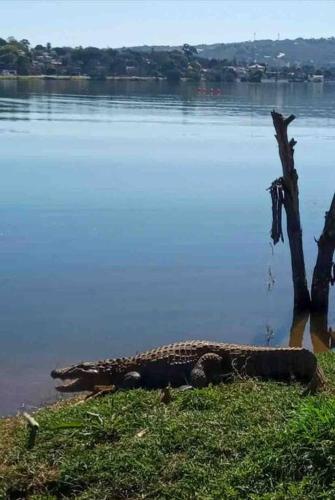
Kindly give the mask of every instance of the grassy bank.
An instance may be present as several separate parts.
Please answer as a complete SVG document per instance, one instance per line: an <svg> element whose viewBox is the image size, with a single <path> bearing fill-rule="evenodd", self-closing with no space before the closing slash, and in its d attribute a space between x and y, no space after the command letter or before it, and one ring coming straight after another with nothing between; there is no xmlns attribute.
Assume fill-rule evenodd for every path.
<svg viewBox="0 0 335 500"><path fill-rule="evenodd" d="M38 411L34 416L41 426L34 447L29 446L26 422L20 417L0 420L0 498L56 499L61 498L96 499L194 499L301 499L335 498L335 398L332 393L335 386L335 360L331 353L319 358L328 378L327 390L319 395L303 397L301 386L250 381L238 381L231 384L184 392L173 391L173 401L168 405L160 404L158 392L134 391L124 392L85 402L64 402Z"/></svg>

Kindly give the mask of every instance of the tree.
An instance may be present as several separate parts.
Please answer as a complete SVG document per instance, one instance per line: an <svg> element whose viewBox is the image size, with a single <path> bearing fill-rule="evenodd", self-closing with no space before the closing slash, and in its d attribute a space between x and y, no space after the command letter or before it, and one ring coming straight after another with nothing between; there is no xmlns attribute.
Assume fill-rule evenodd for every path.
<svg viewBox="0 0 335 500"><path fill-rule="evenodd" d="M29 75L31 72L31 63L29 58L25 56L21 55L20 54L17 58L16 65L17 73L20 75Z"/></svg>
<svg viewBox="0 0 335 500"><path fill-rule="evenodd" d="M326 212L324 228L318 241L317 240L318 252L317 259L313 275L311 294L312 304L312 311L318 313L328 311L329 289L330 284L334 284L335 280L335 265L333 262L333 258L335 247L335 193L334 195L329 210Z"/></svg>
<svg viewBox="0 0 335 500"><path fill-rule="evenodd" d="M283 205L286 213L287 231L290 248L293 285L294 289L294 310L298 312L310 309L310 297L307 285L304 257L302 238L302 231L300 219L299 200L298 177L297 171L294 164L294 147L296 143L295 139L288 140L287 129L290 123L296 118L292 115L285 119L280 113L274 111L271 113L276 133L275 136L278 144L280 160L281 160L283 176L273 182L270 190L273 202L273 223L271 236L275 245L281 238L283 241L283 236L281 224L281 211Z"/></svg>
<svg viewBox="0 0 335 500"><path fill-rule="evenodd" d="M180 81L181 77L181 72L176 68L171 68L173 69L168 69L165 73L165 75L168 81L172 83L177 83Z"/></svg>
<svg viewBox="0 0 335 500"><path fill-rule="evenodd" d="M254 83L260 83L262 79L263 75L263 73L261 70L257 69L253 69L248 71L248 81Z"/></svg>
<svg viewBox="0 0 335 500"><path fill-rule="evenodd" d="M29 51L30 49L30 42L26 39L22 39L19 43L27 50L25 51Z"/></svg>
<svg viewBox="0 0 335 500"><path fill-rule="evenodd" d="M228 82L230 83L236 81L237 77L237 75L234 69L232 68L224 68L222 72L222 79L224 82Z"/></svg>
<svg viewBox="0 0 335 500"><path fill-rule="evenodd" d="M190 59L194 59L194 56L198 54L196 47L190 45L186 43L185 43L182 48L184 54L190 61Z"/></svg>
<svg viewBox="0 0 335 500"><path fill-rule="evenodd" d="M284 206L286 213L288 235L290 247L294 296L294 310L290 338L290 346L301 346L303 334L310 313L310 328L313 346L316 351L329 349L331 336L328 327L328 313L329 289L335 282L335 266L333 259L335 248L335 193L333 196L330 208L326 213L324 227L318 242L318 253L313 275L310 297L306 277L300 218L299 205L298 174L294 166L294 147L297 143L293 138L288 142L287 131L288 125L296 118L292 114L286 119L280 114L273 111L272 116L279 148L279 153L283 169L283 177L275 180L270 187L270 191L272 199L272 227L271 234L274 244L283 239L281 216L282 207Z"/></svg>

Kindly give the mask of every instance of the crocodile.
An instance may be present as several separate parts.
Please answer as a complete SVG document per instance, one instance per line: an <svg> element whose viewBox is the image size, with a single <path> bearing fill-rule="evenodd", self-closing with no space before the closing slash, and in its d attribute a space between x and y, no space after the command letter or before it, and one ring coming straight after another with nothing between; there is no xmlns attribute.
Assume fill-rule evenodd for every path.
<svg viewBox="0 0 335 500"><path fill-rule="evenodd" d="M235 376L278 380L288 382L293 379L305 384L312 384L316 387L323 385L323 378L322 371L318 366L316 356L310 351L303 348L282 348L264 347L195 340L166 345L130 357L91 362L80 363L66 368L55 369L51 372L51 376L67 382L55 388L59 391L64 392L95 391L97 386L113 386L120 389L151 388L178 387L187 384L194 387L203 387L211 383L219 383Z"/></svg>

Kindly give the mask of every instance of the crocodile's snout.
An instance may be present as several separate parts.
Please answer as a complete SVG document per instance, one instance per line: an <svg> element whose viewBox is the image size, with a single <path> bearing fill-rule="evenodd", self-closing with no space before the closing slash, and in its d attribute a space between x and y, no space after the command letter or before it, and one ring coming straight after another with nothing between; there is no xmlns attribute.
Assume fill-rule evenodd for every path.
<svg viewBox="0 0 335 500"><path fill-rule="evenodd" d="M51 377L55 379L59 379L63 381L69 380L69 382L55 387L60 392L70 392L89 391L93 389L95 385L98 385L102 383L101 378L97 369L93 369L91 365L82 364L82 365L59 369L55 369L51 371ZM102 378L105 379L104 375Z"/></svg>
<svg viewBox="0 0 335 500"><path fill-rule="evenodd" d="M86 377L95 376L100 372L96 369L95 369L90 365L80 364L82 365L78 365L70 367L60 369L56 369L52 370L51 375L52 378L67 379L73 379L79 377Z"/></svg>
<svg viewBox="0 0 335 500"><path fill-rule="evenodd" d="M52 370L50 374L53 379L60 378L61 378L62 374L62 371L64 370L59 370L56 369Z"/></svg>

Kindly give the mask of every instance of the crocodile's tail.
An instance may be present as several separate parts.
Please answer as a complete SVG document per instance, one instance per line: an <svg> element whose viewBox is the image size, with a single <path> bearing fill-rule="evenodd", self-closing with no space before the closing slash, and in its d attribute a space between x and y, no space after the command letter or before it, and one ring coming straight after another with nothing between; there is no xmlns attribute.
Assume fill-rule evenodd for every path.
<svg viewBox="0 0 335 500"><path fill-rule="evenodd" d="M317 365L313 375L312 376L312 377L307 385L306 389L303 394L315 394L318 390L322 390L325 387L326 383L326 379L324 373L322 369L319 365Z"/></svg>

